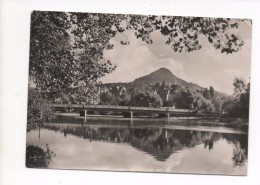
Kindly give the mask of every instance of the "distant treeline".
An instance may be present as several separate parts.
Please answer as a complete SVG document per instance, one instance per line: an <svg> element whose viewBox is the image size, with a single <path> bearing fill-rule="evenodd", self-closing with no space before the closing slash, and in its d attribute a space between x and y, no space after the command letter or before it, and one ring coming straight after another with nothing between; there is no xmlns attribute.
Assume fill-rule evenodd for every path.
<svg viewBox="0 0 260 185"><path fill-rule="evenodd" d="M249 105L250 83L246 84L243 80L236 78L233 83L234 88L234 92L232 96L225 95L215 91L212 86L201 90L182 86L180 85L168 84L164 82L160 83L152 84L147 85L145 88L132 87L128 88L116 86L108 88L104 87L100 87L94 103L102 105L138 106L145 107L158 107L167 106L182 109L191 109L203 112L221 112L225 117L242 118L248 118L249 114ZM81 103L72 95L63 95L59 100L48 100L44 97L44 93L41 93L35 89L29 87L28 102L28 130L30 130L54 117L52 109L48 105L48 103L63 103L68 104Z"/></svg>
<svg viewBox="0 0 260 185"><path fill-rule="evenodd" d="M250 83L246 84L242 79L235 78L233 84L234 88L234 92L232 96L230 96L217 92L211 85L209 88L199 89L172 84L168 84L164 82L160 83L152 84L147 85L145 88L132 87L128 88L115 86L108 88L103 88L103 91L100 92L99 100L98 104L103 105L118 105L131 106L154 107L162 107L160 106L169 107L173 107L181 109L190 109L197 110L203 112L221 112L227 116L232 117L237 117L248 118L249 110L249 105Z"/></svg>

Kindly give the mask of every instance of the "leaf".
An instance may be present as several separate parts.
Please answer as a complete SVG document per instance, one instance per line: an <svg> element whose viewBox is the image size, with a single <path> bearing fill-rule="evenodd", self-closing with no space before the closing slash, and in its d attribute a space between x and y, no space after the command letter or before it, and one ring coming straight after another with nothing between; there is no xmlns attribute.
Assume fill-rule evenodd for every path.
<svg viewBox="0 0 260 185"><path fill-rule="evenodd" d="M208 41L211 43L213 43L213 41L211 37L209 35L208 37Z"/></svg>

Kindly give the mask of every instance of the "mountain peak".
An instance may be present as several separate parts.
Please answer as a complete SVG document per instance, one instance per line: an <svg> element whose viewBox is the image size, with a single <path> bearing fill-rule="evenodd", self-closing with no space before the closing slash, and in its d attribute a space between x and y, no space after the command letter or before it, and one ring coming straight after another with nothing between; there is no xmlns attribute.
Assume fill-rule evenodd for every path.
<svg viewBox="0 0 260 185"><path fill-rule="evenodd" d="M154 76L155 78L158 77L159 79L164 78L166 78L166 80L170 78L175 78L175 74L174 76L173 74L169 69L165 68L161 68L149 74L148 76Z"/></svg>
<svg viewBox="0 0 260 185"><path fill-rule="evenodd" d="M162 67L163 68L159 68L157 71L165 71L170 72L170 70L166 68Z"/></svg>
<svg viewBox="0 0 260 185"><path fill-rule="evenodd" d="M137 86L143 86L147 85L151 83L160 83L164 81L167 83L171 84L175 84L179 82L182 83L183 81L174 75L169 69L165 68L161 68L153 72L148 75L138 78L132 82Z"/></svg>
<svg viewBox="0 0 260 185"><path fill-rule="evenodd" d="M161 68L157 70L153 72L156 72L167 73L172 74L172 73L169 69L165 68L161 67L163 68Z"/></svg>

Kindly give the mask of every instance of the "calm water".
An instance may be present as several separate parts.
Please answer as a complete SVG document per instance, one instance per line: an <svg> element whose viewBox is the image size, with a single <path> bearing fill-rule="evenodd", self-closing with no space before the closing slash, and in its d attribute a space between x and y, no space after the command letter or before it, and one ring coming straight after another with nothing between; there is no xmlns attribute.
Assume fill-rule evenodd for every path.
<svg viewBox="0 0 260 185"><path fill-rule="evenodd" d="M60 124L62 123L49 124L39 130L30 131L27 135L27 146L33 145L52 152L48 165L49 168L70 169L104 170L123 171L167 172L174 173L190 173L213 174L236 175L247 175L247 167L248 135L229 129L203 129L199 126L193 130L189 128L173 126L140 126L122 125L116 124L121 121L114 120L115 124L101 124L95 122L95 124Z"/></svg>

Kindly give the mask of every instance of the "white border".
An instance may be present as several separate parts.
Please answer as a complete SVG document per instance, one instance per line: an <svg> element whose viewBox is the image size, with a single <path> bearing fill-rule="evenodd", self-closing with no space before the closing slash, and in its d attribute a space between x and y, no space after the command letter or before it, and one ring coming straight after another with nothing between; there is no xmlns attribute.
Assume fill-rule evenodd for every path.
<svg viewBox="0 0 260 185"><path fill-rule="evenodd" d="M20 185L71 184L162 184L171 184L175 183L184 184L207 184L216 185L232 184L243 185L248 184L252 185L256 184L260 184L259 174L260 170L260 147L258 136L260 132L260 124L258 120L258 107L260 91L258 80L260 76L259 46L260 20L258 16L260 4L255 0L228 0L174 0L140 0L136 1L126 0L50 0L0 0L0 185ZM45 170L27 169L24 164L25 158L25 150L27 87L28 70L30 13L33 10L73 11L84 12L120 13L170 15L224 17L241 18L249 18L253 19L253 37L252 60L251 85L251 101L249 147L249 163L248 176L246 177L199 175L187 175L144 173L103 172L60 170Z"/></svg>

